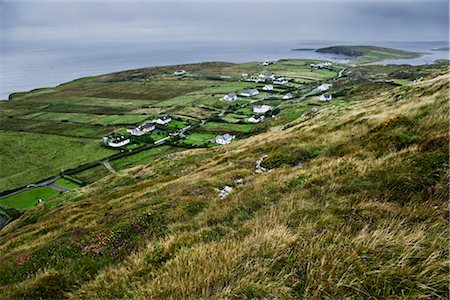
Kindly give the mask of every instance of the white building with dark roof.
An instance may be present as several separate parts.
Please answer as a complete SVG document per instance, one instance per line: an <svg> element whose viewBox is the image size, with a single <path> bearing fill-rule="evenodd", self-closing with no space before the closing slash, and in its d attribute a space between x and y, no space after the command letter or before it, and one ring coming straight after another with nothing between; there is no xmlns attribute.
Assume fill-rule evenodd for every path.
<svg viewBox="0 0 450 300"><path fill-rule="evenodd" d="M265 91L272 91L274 89L273 86L274 85L269 84L267 85L265 85L262 89Z"/></svg>
<svg viewBox="0 0 450 300"><path fill-rule="evenodd" d="M324 101L330 101L332 99L332 95L328 93L324 93L326 94L322 94L319 98L319 100Z"/></svg>
<svg viewBox="0 0 450 300"><path fill-rule="evenodd" d="M257 123L262 122L265 118L264 116L260 115L255 115L247 119L247 122L252 123Z"/></svg>
<svg viewBox="0 0 450 300"><path fill-rule="evenodd" d="M240 95L244 97L251 97L255 96L259 94L259 91L256 89L246 89L241 91Z"/></svg>
<svg viewBox="0 0 450 300"><path fill-rule="evenodd" d="M172 120L170 116L166 116L158 118L155 122L160 125L165 125L169 123L170 123L171 119Z"/></svg>
<svg viewBox="0 0 450 300"><path fill-rule="evenodd" d="M326 91L333 85L331 84L327 84L325 83L317 87L318 90L324 92L322 91Z"/></svg>
<svg viewBox="0 0 450 300"><path fill-rule="evenodd" d="M238 99L238 95L235 93L230 93L226 95L223 98L223 100L228 101L236 101Z"/></svg>
<svg viewBox="0 0 450 300"><path fill-rule="evenodd" d="M236 137L229 134L223 134L225 135L220 135L216 136L215 141L215 143L222 145L228 144Z"/></svg>
<svg viewBox="0 0 450 300"><path fill-rule="evenodd" d="M284 100L288 100L293 98L293 95L290 93L285 94L282 98Z"/></svg>

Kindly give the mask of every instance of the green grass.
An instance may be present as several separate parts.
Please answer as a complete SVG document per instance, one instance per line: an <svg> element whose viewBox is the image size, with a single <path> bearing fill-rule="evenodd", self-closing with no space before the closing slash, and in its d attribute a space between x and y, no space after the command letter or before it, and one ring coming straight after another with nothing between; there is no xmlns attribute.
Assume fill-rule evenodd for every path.
<svg viewBox="0 0 450 300"><path fill-rule="evenodd" d="M80 185L79 184L65 178L61 178L57 180L54 183L57 185L71 190L80 187Z"/></svg>
<svg viewBox="0 0 450 300"><path fill-rule="evenodd" d="M209 122L199 128L202 128L200 129L205 131L222 132L226 133L229 132L238 132L247 133L251 131L254 127L256 125L250 124L235 124L225 123L213 122Z"/></svg>
<svg viewBox="0 0 450 300"><path fill-rule="evenodd" d="M58 174L61 169L67 169L114 154L116 151L110 150L100 146L100 140L85 139L33 133L19 132L1 131L0 138L0 142L2 146L0 149L0 162L4 167L0 169L0 185L3 190L10 189L28 184L50 176ZM20 160L18 157L18 149L20 152Z"/></svg>
<svg viewBox="0 0 450 300"><path fill-rule="evenodd" d="M17 194L0 200L0 204L10 208L21 210L28 209L32 207L38 203L38 199L47 200L51 198L55 197L60 194L60 192L47 187L38 187Z"/></svg>
<svg viewBox="0 0 450 300"><path fill-rule="evenodd" d="M111 115L103 117L102 117L95 121L96 124L108 125L125 124L136 124L141 123L150 118L148 117L150 116L142 115Z"/></svg>

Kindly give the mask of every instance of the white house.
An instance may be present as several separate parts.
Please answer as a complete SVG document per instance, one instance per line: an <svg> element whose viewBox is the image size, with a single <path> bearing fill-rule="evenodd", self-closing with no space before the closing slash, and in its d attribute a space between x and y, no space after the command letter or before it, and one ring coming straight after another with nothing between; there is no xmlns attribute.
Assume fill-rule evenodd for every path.
<svg viewBox="0 0 450 300"><path fill-rule="evenodd" d="M326 91L333 85L331 84L323 84L317 87L317 89L321 91Z"/></svg>
<svg viewBox="0 0 450 300"><path fill-rule="evenodd" d="M150 132L154 130L155 128L155 126L153 122L152 121L148 121L136 127L129 127L127 130L127 132L135 136L140 136L148 132Z"/></svg>
<svg viewBox="0 0 450 300"><path fill-rule="evenodd" d="M259 105L261 106L257 106L253 107L253 112L256 113L263 114L273 109L272 108L272 107L268 105Z"/></svg>
<svg viewBox="0 0 450 300"><path fill-rule="evenodd" d="M272 91L273 89L273 85L269 84L267 86L266 84L263 88L264 91Z"/></svg>
<svg viewBox="0 0 450 300"><path fill-rule="evenodd" d="M186 71L184 70L178 70L174 72L175 73L173 74L178 76L186 74Z"/></svg>
<svg viewBox="0 0 450 300"><path fill-rule="evenodd" d="M102 140L103 144L107 145L114 148L121 147L130 143L130 139L125 138L124 136L117 137L113 137L109 136L111 137L103 137Z"/></svg>
<svg viewBox="0 0 450 300"><path fill-rule="evenodd" d="M324 101L330 101L332 99L332 95L328 93L324 93L326 94L322 94L319 98L319 100Z"/></svg>
<svg viewBox="0 0 450 300"><path fill-rule="evenodd" d="M215 141L215 143L223 145L228 144L236 137L229 134L223 134L225 135L220 135L216 136Z"/></svg>
<svg viewBox="0 0 450 300"><path fill-rule="evenodd" d="M223 100L228 101L235 101L239 98L238 97L236 93L230 93L226 95L223 98Z"/></svg>
<svg viewBox="0 0 450 300"><path fill-rule="evenodd" d="M172 120L170 116L163 116L165 117L161 117L156 120L156 123L160 125L165 125L167 124Z"/></svg>
<svg viewBox="0 0 450 300"><path fill-rule="evenodd" d="M251 117L246 120L250 123L258 123L263 121L265 117L260 115L255 115Z"/></svg>
<svg viewBox="0 0 450 300"><path fill-rule="evenodd" d="M268 66L272 64L274 62L267 61L265 61L260 64L263 66Z"/></svg>
<svg viewBox="0 0 450 300"><path fill-rule="evenodd" d="M281 78L276 78L273 82L273 84L283 85L288 83L288 80L284 78L280 77Z"/></svg>
<svg viewBox="0 0 450 300"><path fill-rule="evenodd" d="M290 93L285 94L282 98L284 100L288 100L293 98L293 95Z"/></svg>
<svg viewBox="0 0 450 300"><path fill-rule="evenodd" d="M241 77L245 78L249 76L248 75L247 73L243 73L242 72Z"/></svg>
<svg viewBox="0 0 450 300"><path fill-rule="evenodd" d="M320 63L314 64L316 63L312 63L308 66L310 66L310 68L321 68L328 67L332 65L330 62L323 62L325 63Z"/></svg>
<svg viewBox="0 0 450 300"><path fill-rule="evenodd" d="M240 94L242 96L247 97L251 97L255 96L259 94L259 91L256 89L245 89L247 90L242 90Z"/></svg>

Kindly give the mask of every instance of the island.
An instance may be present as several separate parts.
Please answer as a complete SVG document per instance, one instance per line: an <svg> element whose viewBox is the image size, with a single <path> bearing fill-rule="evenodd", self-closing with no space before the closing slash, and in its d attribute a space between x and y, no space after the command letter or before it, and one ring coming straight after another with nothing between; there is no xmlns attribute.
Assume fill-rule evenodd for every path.
<svg viewBox="0 0 450 300"><path fill-rule="evenodd" d="M316 52L321 53L334 54L347 56L352 59L353 62L359 64L372 63L388 59L410 59L420 57L420 53L407 51L396 49L374 46L363 45L361 46L356 46L340 45L338 46L334 46L317 49Z"/></svg>

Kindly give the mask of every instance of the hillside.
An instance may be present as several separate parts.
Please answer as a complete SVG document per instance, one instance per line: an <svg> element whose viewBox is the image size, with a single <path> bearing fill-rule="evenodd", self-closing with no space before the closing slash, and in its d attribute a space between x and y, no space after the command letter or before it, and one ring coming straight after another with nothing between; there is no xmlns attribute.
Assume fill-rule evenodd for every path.
<svg viewBox="0 0 450 300"><path fill-rule="evenodd" d="M0 293L4 299L69 298L95 299L116 298L169 299L221 299L278 298L317 299L372 298L378 299L413 298L448 299L448 142L448 99L449 83L448 64L415 67L363 66L353 68L351 75L336 79L331 90L336 98L327 103L308 98L303 101L296 99L282 105L280 114L262 131L219 147L179 150L162 154L142 163L99 177L90 184L36 205L0 231ZM95 82L93 94L110 95L111 90ZM132 76L133 71L106 76L98 80ZM217 195L226 185L233 188L223 199ZM299 62L291 61L286 69L294 70ZM75 86L73 91L90 91L82 86ZM255 170L258 160L264 169ZM38 96L31 103L39 103Z"/></svg>
<svg viewBox="0 0 450 300"><path fill-rule="evenodd" d="M329 53L333 54L344 55L353 58L356 63L370 63L388 59L405 59L419 57L420 55L419 53L389 48L373 46L331 46L333 47L328 47L317 49L316 52L323 53Z"/></svg>

